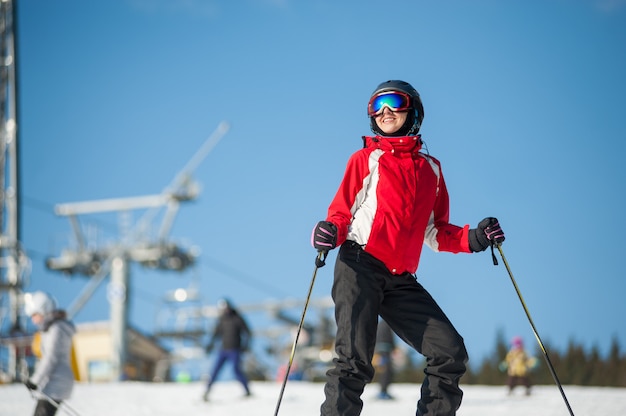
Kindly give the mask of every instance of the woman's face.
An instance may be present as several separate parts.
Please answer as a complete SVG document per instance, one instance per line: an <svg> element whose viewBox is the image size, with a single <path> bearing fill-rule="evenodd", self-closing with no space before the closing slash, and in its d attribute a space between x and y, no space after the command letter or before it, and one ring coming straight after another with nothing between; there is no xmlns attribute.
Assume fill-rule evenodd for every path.
<svg viewBox="0 0 626 416"><path fill-rule="evenodd" d="M397 112L392 112L388 107L384 107L382 112L375 117L375 121L377 125L385 134L389 135L394 133L398 131L404 124L406 120L407 116L407 111Z"/></svg>
<svg viewBox="0 0 626 416"><path fill-rule="evenodd" d="M40 313L36 313L31 316L31 318L32 322L36 325L38 325L38 326L42 324L44 319L43 315L39 314Z"/></svg>

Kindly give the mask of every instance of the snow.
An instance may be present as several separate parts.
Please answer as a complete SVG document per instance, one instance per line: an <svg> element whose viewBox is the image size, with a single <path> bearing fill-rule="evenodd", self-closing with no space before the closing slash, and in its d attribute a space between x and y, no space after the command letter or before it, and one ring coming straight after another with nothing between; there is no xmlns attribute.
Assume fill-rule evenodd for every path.
<svg viewBox="0 0 626 416"><path fill-rule="evenodd" d="M220 381L214 385L209 402L202 402L203 383L154 383L132 382L110 383L80 383L76 385L73 397L66 402L70 407L65 412L59 411L57 415L105 416L178 415L193 416L197 415L226 416L249 415L274 415L281 385L277 382L251 382L252 397L244 397L242 387L235 381ZM535 386L531 396L525 396L521 388L509 397L504 386L462 386L466 395L457 416L568 416L569 413L557 386ZM617 416L626 415L626 388L615 388L564 386L565 393L576 416ZM376 399L378 385L368 385L363 395L364 405L362 416L379 416L383 414L414 415L420 386L413 384L394 384L389 390L396 400L382 401ZM278 415L319 416L319 408L323 398L323 383L288 381ZM0 385L0 416L32 415L35 402L26 388L20 384Z"/></svg>

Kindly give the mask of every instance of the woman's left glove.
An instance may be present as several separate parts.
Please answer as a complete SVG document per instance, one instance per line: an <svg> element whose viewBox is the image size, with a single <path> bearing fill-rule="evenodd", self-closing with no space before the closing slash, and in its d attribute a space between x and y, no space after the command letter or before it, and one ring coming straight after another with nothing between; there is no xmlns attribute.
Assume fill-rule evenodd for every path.
<svg viewBox="0 0 626 416"><path fill-rule="evenodd" d="M30 380L26 380L24 383L24 384L28 389L28 390L32 391L36 391L38 388L39 387Z"/></svg>
<svg viewBox="0 0 626 416"><path fill-rule="evenodd" d="M469 230L469 245L472 252L478 252L486 250L492 243L500 244L506 239L503 231L501 228L497 219L493 217L487 217L478 224L477 228Z"/></svg>
<svg viewBox="0 0 626 416"><path fill-rule="evenodd" d="M319 251L328 252L336 247L337 239L337 227L333 223L326 221L320 221L314 228L312 233L311 240L313 247Z"/></svg>

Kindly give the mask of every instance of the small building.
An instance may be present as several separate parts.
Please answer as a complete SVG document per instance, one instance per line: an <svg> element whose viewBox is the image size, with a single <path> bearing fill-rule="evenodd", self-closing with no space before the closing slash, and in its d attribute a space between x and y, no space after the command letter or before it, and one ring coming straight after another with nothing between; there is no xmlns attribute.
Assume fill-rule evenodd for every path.
<svg viewBox="0 0 626 416"><path fill-rule="evenodd" d="M113 381L111 326L109 321L93 322L76 324L77 331L73 338L73 347L77 373L77 380L90 382ZM169 376L169 353L155 340L130 327L128 327L126 337L128 345L126 362L124 366L124 379L140 381L167 381Z"/></svg>

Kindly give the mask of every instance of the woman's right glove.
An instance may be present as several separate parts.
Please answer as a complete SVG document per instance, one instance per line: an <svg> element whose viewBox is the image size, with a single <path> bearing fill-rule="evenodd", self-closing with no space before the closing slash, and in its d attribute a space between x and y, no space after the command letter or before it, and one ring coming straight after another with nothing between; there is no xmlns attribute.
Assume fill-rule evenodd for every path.
<svg viewBox="0 0 626 416"><path fill-rule="evenodd" d="M319 251L326 252L335 248L337 241L337 227L333 223L326 221L320 221L314 228L312 233L311 240L312 246Z"/></svg>
<svg viewBox="0 0 626 416"><path fill-rule="evenodd" d="M469 245L472 252L478 252L486 250L492 243L501 244L505 239L504 233L501 228L497 219L493 217L487 217L478 224L477 228L469 230Z"/></svg>

